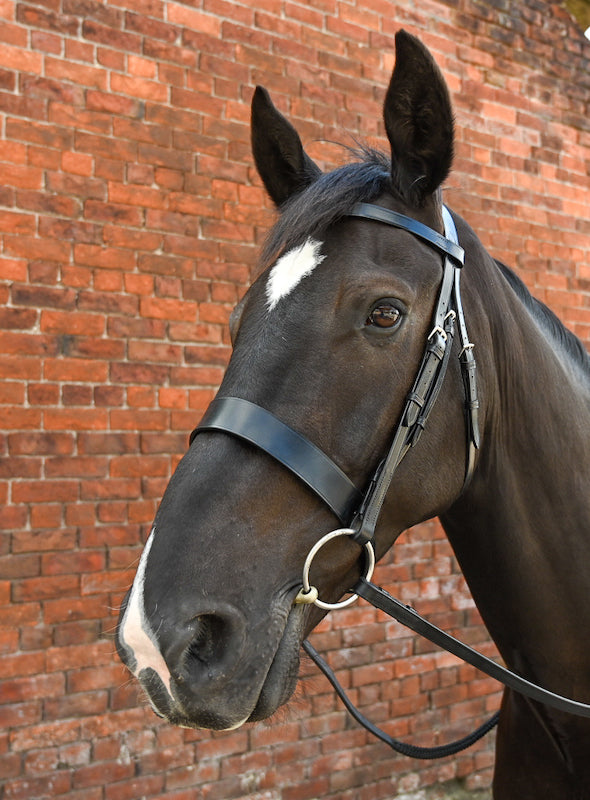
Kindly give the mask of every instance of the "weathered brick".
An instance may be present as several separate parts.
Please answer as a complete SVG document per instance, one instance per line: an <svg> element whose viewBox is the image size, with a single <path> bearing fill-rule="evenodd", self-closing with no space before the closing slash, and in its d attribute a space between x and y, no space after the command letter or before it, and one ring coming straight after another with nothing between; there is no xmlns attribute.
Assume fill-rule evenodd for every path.
<svg viewBox="0 0 590 800"><path fill-rule="evenodd" d="M15 780L9 781L5 787L5 795L7 798L24 800L28 797L54 797L58 795L63 795L70 787L70 776L66 773L60 773L58 772L53 775L46 775L36 778L27 778L20 780Z"/></svg>
<svg viewBox="0 0 590 800"><path fill-rule="evenodd" d="M73 434L69 433L60 434L48 433L21 433L9 435L8 440L9 449L11 453L33 455L64 454L70 454L73 452L75 443Z"/></svg>
<svg viewBox="0 0 590 800"><path fill-rule="evenodd" d="M46 529L37 529L31 532L25 531L16 531L13 535L12 549L14 553L39 552L54 550L68 550L75 546L76 536L74 529L60 528L53 531Z"/></svg>
<svg viewBox="0 0 590 800"><path fill-rule="evenodd" d="M16 678L9 680L3 681L2 692L0 695L0 703L4 704L9 703L16 703L28 700L35 696L47 696L63 694L64 684L63 676L59 674L53 675L40 675L23 678Z"/></svg>
<svg viewBox="0 0 590 800"><path fill-rule="evenodd" d="M96 67L84 66L78 63L73 63L65 60L49 57L47 57L45 67L47 77L62 80L71 81L76 84L102 90L107 89L108 78L104 71Z"/></svg>

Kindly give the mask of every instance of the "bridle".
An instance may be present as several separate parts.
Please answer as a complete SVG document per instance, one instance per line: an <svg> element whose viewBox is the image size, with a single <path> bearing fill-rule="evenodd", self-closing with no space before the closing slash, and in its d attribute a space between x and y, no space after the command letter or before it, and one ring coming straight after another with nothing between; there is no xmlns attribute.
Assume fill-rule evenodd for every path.
<svg viewBox="0 0 590 800"><path fill-rule="evenodd" d="M417 444L441 389L447 370L457 330L459 334L459 356L465 399L466 461L463 491L471 480L480 443L476 365L473 345L469 340L461 297L460 277L464 262L464 250L460 247L453 218L443 205L444 236L414 219L374 204L358 203L348 216L389 225L407 231L443 256L443 273L431 327L412 387L406 398L388 453L375 471L364 493L359 490L333 460L306 438L261 406L237 397L219 397L212 401L201 422L191 435L190 442L201 432L220 431L247 441L267 453L307 484L337 516L343 526L323 536L312 548L305 561L301 588L294 603L311 603L328 610L347 606L360 596L406 626L519 692L558 709L590 718L590 706L552 693L524 679L473 650L429 623L413 610L370 582L375 564L374 535L381 509L397 468L409 450ZM310 584L309 574L313 558L326 543L340 536L347 536L361 545L365 554L365 574L352 589L351 597L337 603L327 603L319 598L317 588ZM471 735L457 742L433 748L415 747L396 740L370 723L349 701L334 674L306 640L303 647L328 678L355 718L374 734L398 751L419 758L434 758L452 754L474 743L495 725L499 715L495 715Z"/></svg>
<svg viewBox="0 0 590 800"><path fill-rule="evenodd" d="M330 508L344 526L323 536L310 552L303 567L303 588L294 602L313 603L324 609L340 608L355 601L356 595L338 603L327 603L319 599L317 592L309 583L309 570L314 557L324 544L336 537L346 535L364 547L367 560L366 580L371 577L375 561L373 543L375 530L381 509L395 472L407 452L417 444L440 392L448 366L457 327L461 346L459 355L465 392L467 448L464 488L473 474L479 441L478 407L476 369L473 345L469 340L461 298L460 277L464 261L464 250L459 246L455 225L447 207L442 207L445 236L418 221L375 204L358 203L348 216L385 224L407 231L443 255L443 273L432 323L420 364L400 417L387 455L377 467L364 494L356 487L334 461L307 439L259 405L238 397L223 397L213 400L199 425L191 435L191 443L200 431L222 431L247 441L270 455L306 483Z"/></svg>

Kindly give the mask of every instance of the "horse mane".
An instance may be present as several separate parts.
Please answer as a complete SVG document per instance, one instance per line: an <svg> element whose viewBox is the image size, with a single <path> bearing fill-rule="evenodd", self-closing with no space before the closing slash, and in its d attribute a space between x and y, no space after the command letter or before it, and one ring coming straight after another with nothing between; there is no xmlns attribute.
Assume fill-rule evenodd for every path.
<svg viewBox="0 0 590 800"><path fill-rule="evenodd" d="M546 305L534 297L523 282L513 271L500 261L495 260L495 262L517 296L533 317L540 325L565 351L571 358L577 364L590 376L590 356L582 343L561 321Z"/></svg>
<svg viewBox="0 0 590 800"><path fill-rule="evenodd" d="M324 174L281 206L279 218L269 233L262 254L263 269L269 266L284 252L303 243L310 236L317 236L331 225L348 215L357 203L372 201L385 192L395 195L399 194L391 180L391 161L383 152L361 145L356 148L347 148L357 160Z"/></svg>

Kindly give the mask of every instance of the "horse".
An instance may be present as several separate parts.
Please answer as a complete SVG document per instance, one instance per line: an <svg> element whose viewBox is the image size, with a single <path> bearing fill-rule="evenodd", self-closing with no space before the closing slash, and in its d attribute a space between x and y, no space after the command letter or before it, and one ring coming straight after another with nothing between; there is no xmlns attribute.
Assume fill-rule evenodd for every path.
<svg viewBox="0 0 590 800"><path fill-rule="evenodd" d="M508 667L552 691L590 703L590 650L582 638L590 626L590 491L590 360L583 346L544 304L534 299L518 277L489 254L466 221L443 206L441 187L453 164L454 122L448 87L430 52L417 38L401 30L396 35L396 60L382 110L390 151L386 154L362 146L345 165L324 174L307 154L295 129L259 86L252 98L251 134L254 162L279 215L261 253L261 272L230 317L233 352L215 401L217 422L201 425L167 486L131 588L122 605L116 640L120 657L142 685L156 713L175 725L224 731L267 718L290 699L297 681L302 640L368 570L371 552L379 560L404 529L439 516L482 618ZM504 689L497 732L493 790L495 800L590 799L590 721ZM391 481L382 490L372 535L359 536L357 504L383 468L394 432L412 400L421 408L414 380L426 344L452 340L445 368L414 446L405 446ZM433 327L445 261L457 259L448 243L450 225L463 252L461 303L470 338L453 338L447 329L458 317L456 308ZM338 483L335 497L330 486L314 487L310 477L258 442L274 427L285 451L304 440L302 460L330 461L325 484ZM256 437L238 431L247 409ZM473 365L464 370L465 357L477 353L477 397Z"/></svg>

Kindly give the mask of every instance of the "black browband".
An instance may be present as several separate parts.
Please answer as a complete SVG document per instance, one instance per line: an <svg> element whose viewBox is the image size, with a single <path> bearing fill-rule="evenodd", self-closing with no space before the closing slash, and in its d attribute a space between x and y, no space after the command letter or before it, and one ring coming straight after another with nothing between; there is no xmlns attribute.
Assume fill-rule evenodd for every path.
<svg viewBox="0 0 590 800"><path fill-rule="evenodd" d="M452 238L447 238L424 224L405 215L370 203L358 203L347 216L356 217L381 222L407 231L436 249L443 255L448 255L460 266L464 266L464 250L459 245L456 239L456 235ZM446 235L453 237L452 232L445 230Z"/></svg>

